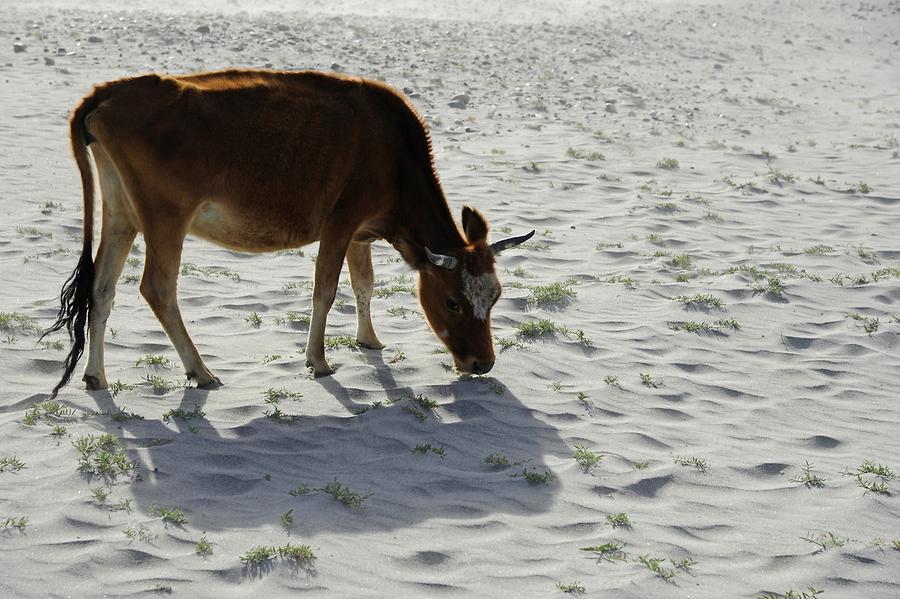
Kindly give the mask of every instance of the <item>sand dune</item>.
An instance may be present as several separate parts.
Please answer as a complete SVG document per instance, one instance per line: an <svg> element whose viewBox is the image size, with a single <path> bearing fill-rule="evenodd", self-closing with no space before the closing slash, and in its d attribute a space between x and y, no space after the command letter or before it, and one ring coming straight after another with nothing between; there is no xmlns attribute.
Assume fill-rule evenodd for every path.
<svg viewBox="0 0 900 599"><path fill-rule="evenodd" d="M596 4L450 2L435 8L399 0L386 4L349 1L293 7L292 3L137 3L126 12L110 1L86 11L67 1L0 6L0 342L0 596L13 597L136 596L156 592L188 597L307 596L370 597L681 597L900 597L897 480L887 471L900 469L898 334L900 330L900 168L896 2L655 2ZM59 376L68 341L59 335L36 345L37 332L55 319L59 287L77 262L82 218L78 174L68 153L67 113L93 83L147 71L185 72L231 66L336 70L379 78L407 92L431 125L438 168L454 214L467 202L484 211L497 235L537 229L535 239L498 262L505 293L492 313L499 354L490 376L461 378L418 312L410 270L385 243L375 243L375 326L388 348L380 352L338 346L327 353L337 374L313 380L302 365L316 245L281 254L243 255L189 239L179 291L181 308L199 350L226 387L210 392L187 388L176 353L137 290L144 249L140 236L120 282L106 354L114 394L67 386L55 406L44 403ZM134 466L110 478L79 473L79 442L111 433ZM355 334L353 297L345 271L326 334L336 339ZM316 559L241 560L254 546L309 545ZM543 320L557 331L530 338L520 327ZM324 489L353 491L344 506ZM197 555L201 537L211 542L211 555Z"/></svg>

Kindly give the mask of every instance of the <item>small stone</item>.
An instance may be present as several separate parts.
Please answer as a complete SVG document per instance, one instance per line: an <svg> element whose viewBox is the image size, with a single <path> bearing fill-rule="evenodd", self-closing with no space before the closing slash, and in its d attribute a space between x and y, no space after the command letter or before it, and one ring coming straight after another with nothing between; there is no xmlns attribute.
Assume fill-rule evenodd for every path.
<svg viewBox="0 0 900 599"><path fill-rule="evenodd" d="M617 113L617 108L614 102L607 102L604 107L605 112L610 113Z"/></svg>
<svg viewBox="0 0 900 599"><path fill-rule="evenodd" d="M44 64L47 66L51 66L55 65L55 60L52 58L48 57L44 57Z"/></svg>
<svg viewBox="0 0 900 599"><path fill-rule="evenodd" d="M98 36L97 36L91 35L93 36L89 36L87 41L91 43L102 43L104 39Z"/></svg>
<svg viewBox="0 0 900 599"><path fill-rule="evenodd" d="M20 53L25 52L25 51L27 47L25 44L19 43L14 43L13 45L13 49L15 53Z"/></svg>
<svg viewBox="0 0 900 599"><path fill-rule="evenodd" d="M466 107L470 101L470 95L463 93L454 96L449 103L449 106L455 108L462 109Z"/></svg>
<svg viewBox="0 0 900 599"><path fill-rule="evenodd" d="M201 34L209 34L211 30L209 26L207 25L201 25L195 29L195 31Z"/></svg>
<svg viewBox="0 0 900 599"><path fill-rule="evenodd" d="M60 56L66 55L67 52L65 48L59 47L58 49L57 47L56 53L59 57Z"/></svg>
<svg viewBox="0 0 900 599"><path fill-rule="evenodd" d="M331 64L331 67L330 67L332 71L339 72L343 70L343 68L340 64L335 62Z"/></svg>

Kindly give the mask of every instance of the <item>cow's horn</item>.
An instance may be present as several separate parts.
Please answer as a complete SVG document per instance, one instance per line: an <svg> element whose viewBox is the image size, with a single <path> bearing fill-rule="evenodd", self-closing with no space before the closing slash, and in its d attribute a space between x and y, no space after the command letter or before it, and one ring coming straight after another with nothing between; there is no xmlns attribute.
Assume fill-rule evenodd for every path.
<svg viewBox="0 0 900 599"><path fill-rule="evenodd" d="M492 243L490 247L494 255L496 255L506 249L520 245L531 238L535 234L535 230L533 230L529 233L524 235L508 238Z"/></svg>
<svg viewBox="0 0 900 599"><path fill-rule="evenodd" d="M430 262L435 265L450 270L457 268L458 261L456 257L440 254L436 254L432 252L426 247L425 248L426 254Z"/></svg>

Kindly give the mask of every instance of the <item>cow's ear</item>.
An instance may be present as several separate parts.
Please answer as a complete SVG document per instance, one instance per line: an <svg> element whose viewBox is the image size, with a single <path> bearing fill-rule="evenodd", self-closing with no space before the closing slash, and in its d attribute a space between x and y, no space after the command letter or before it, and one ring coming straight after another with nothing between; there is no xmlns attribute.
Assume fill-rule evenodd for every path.
<svg viewBox="0 0 900 599"><path fill-rule="evenodd" d="M489 227L485 219L480 212L468 206L464 206L462 210L462 217L463 229L469 243L472 244L486 240Z"/></svg>

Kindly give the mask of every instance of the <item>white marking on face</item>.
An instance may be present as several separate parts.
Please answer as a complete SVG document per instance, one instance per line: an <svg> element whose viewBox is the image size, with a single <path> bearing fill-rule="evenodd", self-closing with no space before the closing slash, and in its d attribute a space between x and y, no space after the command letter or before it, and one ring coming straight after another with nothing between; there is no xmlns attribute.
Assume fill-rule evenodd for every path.
<svg viewBox="0 0 900 599"><path fill-rule="evenodd" d="M474 316L481 320L486 320L487 316L500 289L500 283L495 273L491 272L475 276L464 268L461 272L463 287L463 293L466 299L472 307Z"/></svg>

